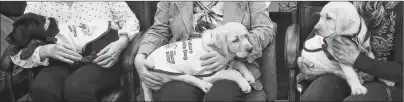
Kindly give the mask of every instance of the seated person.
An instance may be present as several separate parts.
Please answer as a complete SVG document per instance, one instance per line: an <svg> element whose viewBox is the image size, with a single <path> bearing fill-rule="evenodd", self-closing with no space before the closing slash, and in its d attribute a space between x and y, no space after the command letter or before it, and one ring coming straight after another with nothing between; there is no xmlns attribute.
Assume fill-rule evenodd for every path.
<svg viewBox="0 0 404 102"><path fill-rule="evenodd" d="M366 81L364 84L368 91L365 95L351 95L350 92L351 92L350 88L344 79L332 74L324 74L330 72L316 71L309 69L314 67L312 63L303 57L298 57L298 64L301 71L309 79L315 79L303 93L302 97L302 101L382 101L403 101L402 93L403 83L403 51L403 39L402 20L403 6L402 2L390 1L359 1L353 3L356 7L359 13L365 21L369 32L371 33L370 45L375 56L375 59L372 59L359 50L356 44L350 40L343 39L343 41L334 40L333 47L335 58L338 62L343 63L368 74L377 77L372 81ZM389 86L377 79L379 78L387 79L395 82L395 86ZM311 77L313 76L319 76L317 77Z"/></svg>
<svg viewBox="0 0 404 102"><path fill-rule="evenodd" d="M209 101L216 101L220 100L225 101L244 101L246 94L242 92L237 83L227 80L220 80L215 82L206 95L205 92L198 88L184 82L177 81L173 81L163 84L160 77L152 74L149 72L147 67L154 67L145 61L147 56L157 48L170 43L200 37L200 34L206 30L215 28L228 22L238 22L243 24L249 31L249 40L253 47L252 53L247 58L248 62L243 63L248 67L256 67L251 63L257 58L262 56L262 50L268 45L274 42L275 33L273 31L273 25L267 10L267 5L263 2L233 2L209 1L207 2L196 1L192 2L159 2L157 11L155 17L155 23L146 34L140 45L140 48L135 59L135 65L142 81L150 87L161 87L161 89L153 92L153 101L200 101L204 100ZM202 66L206 67L211 70L218 70L224 68L229 61L216 51L213 51L201 56Z"/></svg>
<svg viewBox="0 0 404 102"><path fill-rule="evenodd" d="M125 2L28 2L25 13L35 13L47 17L51 17L55 18L58 24L71 24L74 26L83 22L90 22L96 19L110 21L111 23L111 28L117 30L116 38L118 39L107 45L97 54L98 57L94 59L93 64L87 64L83 65L78 68L71 68L73 62L79 61L83 57L81 55L83 47L87 44L89 39L80 39L76 36L68 38L59 38L60 33L68 33L66 32L60 32L56 37L58 39L57 44L49 44L37 47L33 55L24 61L19 58L20 53L14 56L11 56L12 61L19 66L26 68L31 68L39 66L46 66L37 75L31 87L31 96L32 100L37 101L97 101L96 93L111 87L116 87L120 85L121 71L119 60L120 53L121 53L128 43L139 31L139 26L137 18ZM71 34L85 34L80 36L95 36L94 38L102 37L101 35L78 33L72 29ZM68 41L78 41L74 44L67 44ZM97 25L100 26L109 26L107 25Z"/></svg>

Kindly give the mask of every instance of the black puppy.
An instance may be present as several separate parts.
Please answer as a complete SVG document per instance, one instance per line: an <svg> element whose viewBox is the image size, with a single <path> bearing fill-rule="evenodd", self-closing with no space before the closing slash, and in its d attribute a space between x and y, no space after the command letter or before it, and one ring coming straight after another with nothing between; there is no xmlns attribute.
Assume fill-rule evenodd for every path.
<svg viewBox="0 0 404 102"><path fill-rule="evenodd" d="M59 29L56 20L53 18L46 18L43 16L32 13L28 13L23 15L15 21L13 25L14 27L12 32L7 36L6 40L14 48L10 55L14 55L18 54L18 51L23 50L19 58L24 60L29 58L33 53L38 46L49 44L55 44L57 40L55 37L59 32ZM102 49L114 41L118 40L118 34L117 30L110 29L106 32L95 41L93 41L86 45L85 49L81 55L86 56L79 61L74 62L72 67L77 68L80 66L91 63L96 58L97 58L96 54ZM46 19L48 19L49 26L45 26L45 23L47 23Z"/></svg>
<svg viewBox="0 0 404 102"><path fill-rule="evenodd" d="M43 16L36 14L32 13L28 13L19 17L13 24L13 31L6 37L6 41L10 43L10 45L14 48L10 55L15 55L19 52L18 51L22 50L20 57L20 58L24 60L29 58L33 53L36 48L41 45L50 44L54 44L58 40L54 37L59 33L59 31L56 20L53 18L47 18Z"/></svg>

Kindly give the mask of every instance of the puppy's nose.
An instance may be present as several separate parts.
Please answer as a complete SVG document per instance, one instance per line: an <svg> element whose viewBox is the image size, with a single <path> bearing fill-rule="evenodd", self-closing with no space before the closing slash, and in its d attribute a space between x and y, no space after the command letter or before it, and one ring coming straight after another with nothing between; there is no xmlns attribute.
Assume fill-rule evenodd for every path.
<svg viewBox="0 0 404 102"><path fill-rule="evenodd" d="M6 37L6 39L5 40L10 43L11 43L11 38L10 37Z"/></svg>
<svg viewBox="0 0 404 102"><path fill-rule="evenodd" d="M253 49L252 48L252 47L248 48L245 50L249 53L251 53Z"/></svg>

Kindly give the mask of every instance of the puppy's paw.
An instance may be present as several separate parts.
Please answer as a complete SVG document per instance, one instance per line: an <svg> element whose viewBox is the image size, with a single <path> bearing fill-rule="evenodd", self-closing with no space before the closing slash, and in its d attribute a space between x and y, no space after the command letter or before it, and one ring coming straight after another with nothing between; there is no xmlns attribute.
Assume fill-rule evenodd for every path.
<svg viewBox="0 0 404 102"><path fill-rule="evenodd" d="M355 85L357 86L352 86L351 89L351 94L354 95L363 95L367 93L367 88L363 87L365 86L359 85Z"/></svg>
<svg viewBox="0 0 404 102"><path fill-rule="evenodd" d="M207 93L213 85L212 83L206 82L208 83L205 83L203 88L205 89L201 89L206 93Z"/></svg>
<svg viewBox="0 0 404 102"><path fill-rule="evenodd" d="M255 83L255 79L253 75L250 73L244 73L243 76L247 81L247 82L251 84L254 83Z"/></svg>
<svg viewBox="0 0 404 102"><path fill-rule="evenodd" d="M250 84L245 80L243 81L241 81L237 82L239 86L244 93L250 93L252 89L251 88Z"/></svg>

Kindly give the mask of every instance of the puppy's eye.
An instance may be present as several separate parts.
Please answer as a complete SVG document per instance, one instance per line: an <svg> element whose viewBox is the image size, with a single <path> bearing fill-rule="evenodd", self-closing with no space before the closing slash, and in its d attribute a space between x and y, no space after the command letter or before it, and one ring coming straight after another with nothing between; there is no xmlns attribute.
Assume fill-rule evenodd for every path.
<svg viewBox="0 0 404 102"><path fill-rule="evenodd" d="M16 26L17 29L21 29L20 28L19 24L18 26Z"/></svg>
<svg viewBox="0 0 404 102"><path fill-rule="evenodd" d="M327 21L328 20L331 20L332 18L328 16L326 16Z"/></svg>
<svg viewBox="0 0 404 102"><path fill-rule="evenodd" d="M333 19L332 18L329 14L325 14L327 15L325 16L327 20Z"/></svg>
<svg viewBox="0 0 404 102"><path fill-rule="evenodd" d="M233 39L233 43L240 41L239 40L237 37L234 41Z"/></svg>

